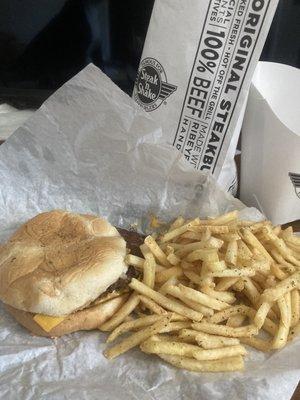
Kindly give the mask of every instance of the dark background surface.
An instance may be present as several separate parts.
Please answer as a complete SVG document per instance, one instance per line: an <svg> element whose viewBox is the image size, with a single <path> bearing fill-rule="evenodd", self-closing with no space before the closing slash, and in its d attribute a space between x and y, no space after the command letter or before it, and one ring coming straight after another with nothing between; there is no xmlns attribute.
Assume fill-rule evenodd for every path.
<svg viewBox="0 0 300 400"><path fill-rule="evenodd" d="M20 108L37 107L55 90L90 62L96 64L119 86L129 94L131 94L150 18L154 0L23 0L0 0L0 101L8 102ZM300 0L280 0L279 4L261 59L283 63L300 67Z"/></svg>

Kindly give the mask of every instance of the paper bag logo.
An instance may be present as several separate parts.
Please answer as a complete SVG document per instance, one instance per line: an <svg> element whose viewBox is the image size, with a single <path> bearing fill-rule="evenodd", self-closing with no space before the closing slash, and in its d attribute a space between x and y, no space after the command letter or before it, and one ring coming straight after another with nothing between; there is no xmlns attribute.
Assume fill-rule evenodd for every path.
<svg viewBox="0 0 300 400"><path fill-rule="evenodd" d="M167 98L178 88L174 85L167 82L167 77L163 67L156 59L152 58L145 58L141 63L135 84L134 93L134 97L135 101L143 107L147 112L152 111L158 108L163 102Z"/></svg>
<svg viewBox="0 0 300 400"><path fill-rule="evenodd" d="M300 174L293 173L289 173L289 176L294 187L296 195L297 195L300 200Z"/></svg>

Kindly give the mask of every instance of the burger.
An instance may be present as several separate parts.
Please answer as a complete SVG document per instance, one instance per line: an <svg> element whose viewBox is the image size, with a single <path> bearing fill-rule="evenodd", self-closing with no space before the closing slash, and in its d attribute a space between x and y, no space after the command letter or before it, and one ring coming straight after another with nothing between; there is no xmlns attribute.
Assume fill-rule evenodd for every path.
<svg viewBox="0 0 300 400"><path fill-rule="evenodd" d="M97 216L71 213L60 209L40 214L22 225L8 241L0 249L0 297L8 312L23 326L36 335L56 337L76 331L96 329L107 320L119 309L129 296L127 283L136 272L128 268L125 262L126 250L126 242L123 236L133 243L132 247L135 251L141 241L139 236L124 230L120 232L107 221Z"/></svg>

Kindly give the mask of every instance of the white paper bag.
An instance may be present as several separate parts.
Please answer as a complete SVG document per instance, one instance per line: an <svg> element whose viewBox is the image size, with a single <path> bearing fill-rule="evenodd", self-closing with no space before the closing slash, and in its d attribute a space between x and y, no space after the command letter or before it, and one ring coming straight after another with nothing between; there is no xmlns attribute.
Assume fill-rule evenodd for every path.
<svg viewBox="0 0 300 400"><path fill-rule="evenodd" d="M250 91L242 132L241 190L241 199L247 204L258 208L277 225L300 219L300 71L295 68L281 64L260 62L255 73Z"/></svg>
<svg viewBox="0 0 300 400"><path fill-rule="evenodd" d="M183 154L193 168L213 174L223 188L235 193L237 186L234 157L243 117L244 106L251 80L273 17L278 0L156 0L154 6L134 90L133 97L146 111L150 113L163 128L164 140Z"/></svg>

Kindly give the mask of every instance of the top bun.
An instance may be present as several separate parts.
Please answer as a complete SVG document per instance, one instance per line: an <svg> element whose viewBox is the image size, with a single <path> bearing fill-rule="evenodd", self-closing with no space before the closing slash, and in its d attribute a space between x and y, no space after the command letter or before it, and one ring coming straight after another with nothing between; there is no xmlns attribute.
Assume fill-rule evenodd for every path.
<svg viewBox="0 0 300 400"><path fill-rule="evenodd" d="M4 303L21 310L55 316L67 315L86 306L97 298L127 270L124 260L126 253L126 243L115 228L102 218L90 215L76 214L59 210L41 213L21 226L11 238L0 250L0 298Z"/></svg>

